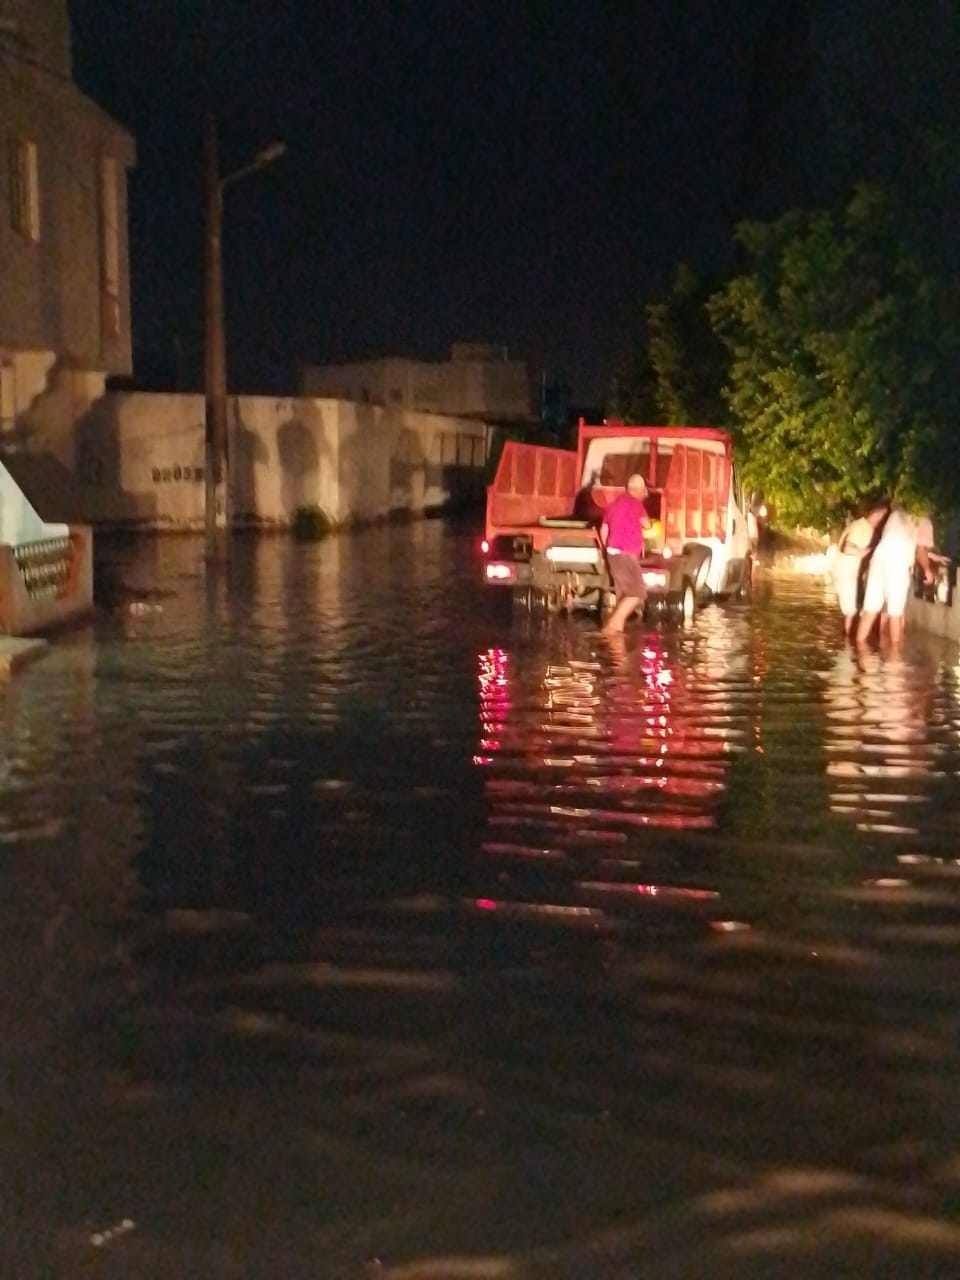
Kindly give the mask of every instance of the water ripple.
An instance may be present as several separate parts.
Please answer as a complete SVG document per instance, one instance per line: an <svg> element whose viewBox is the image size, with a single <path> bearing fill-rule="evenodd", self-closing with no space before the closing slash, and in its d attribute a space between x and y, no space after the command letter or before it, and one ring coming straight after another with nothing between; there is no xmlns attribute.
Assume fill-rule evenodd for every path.
<svg viewBox="0 0 960 1280"><path fill-rule="evenodd" d="M116 1274L483 1276L873 1275L953 1274L960 1265L954 1210L960 1146L956 956L960 938L960 673L955 648L915 637L901 656L845 650L830 599L819 584L778 575L760 581L754 606L711 606L686 630L635 628L620 645L603 641L590 620L499 614L478 589L473 539L434 522L299 546L284 539L239 542L228 575L207 580L193 539L107 547L105 572L177 593L149 616L102 615L94 631L74 633L6 690L0 784L4 1077L15 1100L4 1137L13 1184L29 1192L29 1229L4 1219L14 1275L53 1274L80 1264L86 1221L137 1223L111 1246Z"/></svg>

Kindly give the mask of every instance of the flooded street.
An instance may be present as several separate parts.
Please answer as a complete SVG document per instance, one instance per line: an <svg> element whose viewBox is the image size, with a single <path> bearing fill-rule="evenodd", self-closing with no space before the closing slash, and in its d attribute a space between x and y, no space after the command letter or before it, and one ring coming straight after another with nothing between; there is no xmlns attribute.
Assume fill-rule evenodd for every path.
<svg viewBox="0 0 960 1280"><path fill-rule="evenodd" d="M107 609L11 682L4 695L0 851L0 941L3 1188L0 1192L0 1275L14 1277L413 1278L960 1276L960 661L956 646L915 635L901 657L852 656L822 584L778 574L758 580L755 603L709 606L688 629L634 628L620 647L600 639L594 619L504 613L480 590L473 533L431 520L299 545L285 538L239 539L228 577L205 578L200 541L186 537L100 545Z"/></svg>

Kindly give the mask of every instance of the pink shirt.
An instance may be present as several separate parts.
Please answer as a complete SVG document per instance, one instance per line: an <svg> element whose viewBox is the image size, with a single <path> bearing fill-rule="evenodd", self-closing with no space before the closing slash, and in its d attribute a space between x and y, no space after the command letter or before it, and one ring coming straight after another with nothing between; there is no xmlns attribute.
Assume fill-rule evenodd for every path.
<svg viewBox="0 0 960 1280"><path fill-rule="evenodd" d="M610 549L641 556L644 550L643 522L648 514L642 501L628 493L623 493L605 510L604 521L608 530L607 545Z"/></svg>

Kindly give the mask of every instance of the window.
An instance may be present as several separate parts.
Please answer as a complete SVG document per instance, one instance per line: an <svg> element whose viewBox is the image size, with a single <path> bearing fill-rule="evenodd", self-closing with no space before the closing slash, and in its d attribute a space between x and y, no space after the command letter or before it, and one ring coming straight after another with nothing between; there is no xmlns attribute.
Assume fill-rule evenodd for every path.
<svg viewBox="0 0 960 1280"><path fill-rule="evenodd" d="M604 457L600 475L600 485L607 487L625 487L630 474L638 473L647 478L649 470L649 442L643 441L635 452L625 453L607 453Z"/></svg>
<svg viewBox="0 0 960 1280"><path fill-rule="evenodd" d="M99 186L100 248L101 270L101 325L102 335L107 338L118 337L120 330L120 247L117 161L112 157L106 155L100 159Z"/></svg>
<svg viewBox="0 0 960 1280"><path fill-rule="evenodd" d="M35 142L21 137L12 137L9 146L9 165L11 224L14 230L32 242L38 241L40 234L40 218L38 176L37 147Z"/></svg>

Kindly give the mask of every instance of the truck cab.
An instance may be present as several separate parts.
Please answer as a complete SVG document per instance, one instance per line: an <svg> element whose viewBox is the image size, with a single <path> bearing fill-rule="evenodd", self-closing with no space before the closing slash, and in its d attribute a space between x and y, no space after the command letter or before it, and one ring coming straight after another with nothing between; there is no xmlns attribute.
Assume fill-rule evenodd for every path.
<svg viewBox="0 0 960 1280"><path fill-rule="evenodd" d="M628 476L638 472L645 477L649 493L645 504L652 524L646 535L642 571L647 594L645 613L692 618L698 604L714 596L744 595L750 590L754 546L733 470L732 441L727 432L705 426L634 426L612 421L595 426L580 422L576 452L510 441L505 445L493 482L488 488L483 570L485 583L543 603L549 608L602 607L612 599L612 585L599 532L605 508L624 491Z"/></svg>

